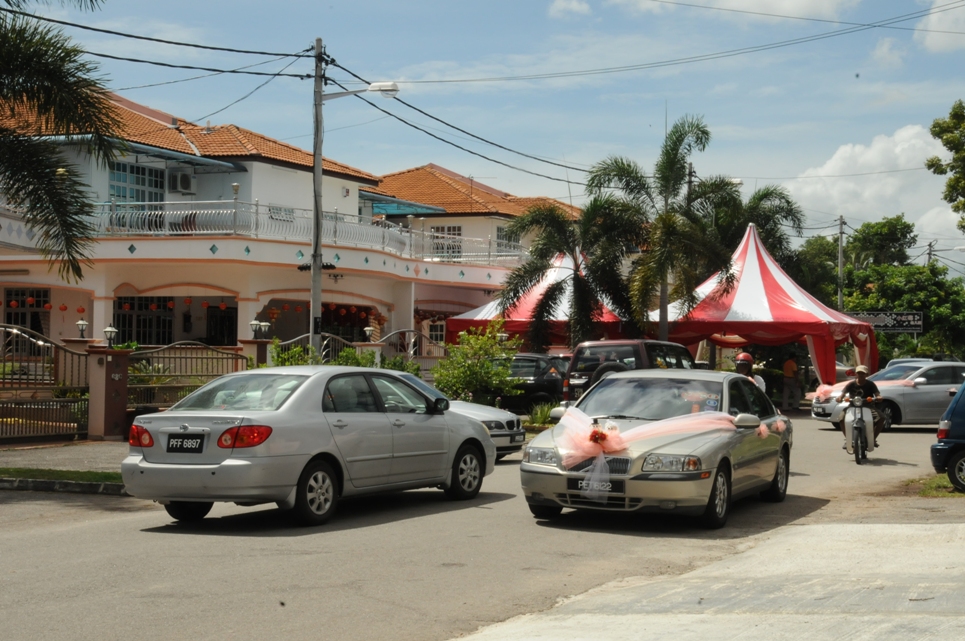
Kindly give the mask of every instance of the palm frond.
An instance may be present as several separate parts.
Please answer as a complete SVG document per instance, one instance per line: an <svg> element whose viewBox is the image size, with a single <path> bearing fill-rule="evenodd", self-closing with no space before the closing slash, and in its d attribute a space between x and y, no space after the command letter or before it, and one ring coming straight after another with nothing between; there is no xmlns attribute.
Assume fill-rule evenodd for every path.
<svg viewBox="0 0 965 641"><path fill-rule="evenodd" d="M699 116L685 115L676 121L668 132L661 149L653 174L656 182L659 196L665 202L675 199L687 181L688 173L688 160L694 151L703 151L709 143L711 138L710 130Z"/></svg>
<svg viewBox="0 0 965 641"><path fill-rule="evenodd" d="M572 281L571 300L569 314L569 335L571 347L592 338L594 329L594 321L600 314L600 302L591 285L582 275L577 273L573 277Z"/></svg>
<svg viewBox="0 0 965 641"><path fill-rule="evenodd" d="M551 342L551 323L566 293L568 282L558 281L551 284L546 288L534 307L528 335L528 339L532 350L539 353L545 352Z"/></svg>
<svg viewBox="0 0 965 641"><path fill-rule="evenodd" d="M624 157L612 156L592 166L588 174L586 192L592 196L599 196L612 189L621 191L626 198L643 207L647 210L653 210L657 208L652 181L635 161Z"/></svg>
<svg viewBox="0 0 965 641"><path fill-rule="evenodd" d="M509 273L504 283L503 289L498 294L499 309L501 313L505 313L516 305L518 301L544 278L547 270L552 266L549 260L538 259L531 256L527 261Z"/></svg>

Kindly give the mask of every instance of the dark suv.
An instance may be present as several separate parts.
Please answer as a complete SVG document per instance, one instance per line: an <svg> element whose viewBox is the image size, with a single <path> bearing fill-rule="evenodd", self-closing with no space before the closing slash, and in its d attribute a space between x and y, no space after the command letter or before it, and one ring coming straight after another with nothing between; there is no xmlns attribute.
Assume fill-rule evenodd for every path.
<svg viewBox="0 0 965 641"><path fill-rule="evenodd" d="M931 458L934 469L939 473L947 472L949 480L958 491L965 492L965 403L962 399L965 391L965 385L960 385L957 390L951 388L948 393L954 396L945 412L941 418L937 435L938 442L931 446Z"/></svg>
<svg viewBox="0 0 965 641"><path fill-rule="evenodd" d="M512 396L502 396L501 407L516 412L529 413L535 405L557 403L562 400L563 378L566 374L567 362L558 356L533 353L519 353L514 355L510 365L512 376L519 379L517 386L523 393Z"/></svg>
<svg viewBox="0 0 965 641"><path fill-rule="evenodd" d="M684 346L676 343L642 339L638 340L614 340L585 342L578 345L574 351L567 374L563 382L563 400L575 401L591 386L609 373L631 370L660 368L679 369L697 369L691 353Z"/></svg>

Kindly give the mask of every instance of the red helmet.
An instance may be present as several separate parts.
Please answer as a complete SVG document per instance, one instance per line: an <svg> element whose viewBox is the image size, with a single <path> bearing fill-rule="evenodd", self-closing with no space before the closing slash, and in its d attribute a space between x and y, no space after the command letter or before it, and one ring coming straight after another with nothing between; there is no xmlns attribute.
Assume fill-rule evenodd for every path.
<svg viewBox="0 0 965 641"><path fill-rule="evenodd" d="M752 355L746 352L743 352L738 354L735 358L735 363L744 362L752 365L754 362Z"/></svg>

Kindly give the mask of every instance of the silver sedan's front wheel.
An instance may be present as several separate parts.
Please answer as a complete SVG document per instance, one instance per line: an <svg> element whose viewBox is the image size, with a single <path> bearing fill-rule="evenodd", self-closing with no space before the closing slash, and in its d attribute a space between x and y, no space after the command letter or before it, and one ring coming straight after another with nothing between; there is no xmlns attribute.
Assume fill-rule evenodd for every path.
<svg viewBox="0 0 965 641"><path fill-rule="evenodd" d="M296 492L295 516L303 525L320 525L328 521L334 513L338 500L338 492L337 479L330 465L321 459L309 463L303 471Z"/></svg>
<svg viewBox="0 0 965 641"><path fill-rule="evenodd" d="M447 495L451 498L459 500L471 499L477 495L481 489L483 474L483 459L477 448L471 445L463 445L457 453L453 463L450 486L446 490Z"/></svg>

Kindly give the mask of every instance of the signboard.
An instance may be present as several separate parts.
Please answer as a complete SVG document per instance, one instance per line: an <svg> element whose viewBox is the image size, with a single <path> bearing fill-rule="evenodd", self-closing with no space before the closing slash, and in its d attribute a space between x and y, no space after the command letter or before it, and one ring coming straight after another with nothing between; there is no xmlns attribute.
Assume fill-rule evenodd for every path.
<svg viewBox="0 0 965 641"><path fill-rule="evenodd" d="M876 331L888 333L923 333L923 312L846 312L853 318L871 324Z"/></svg>

